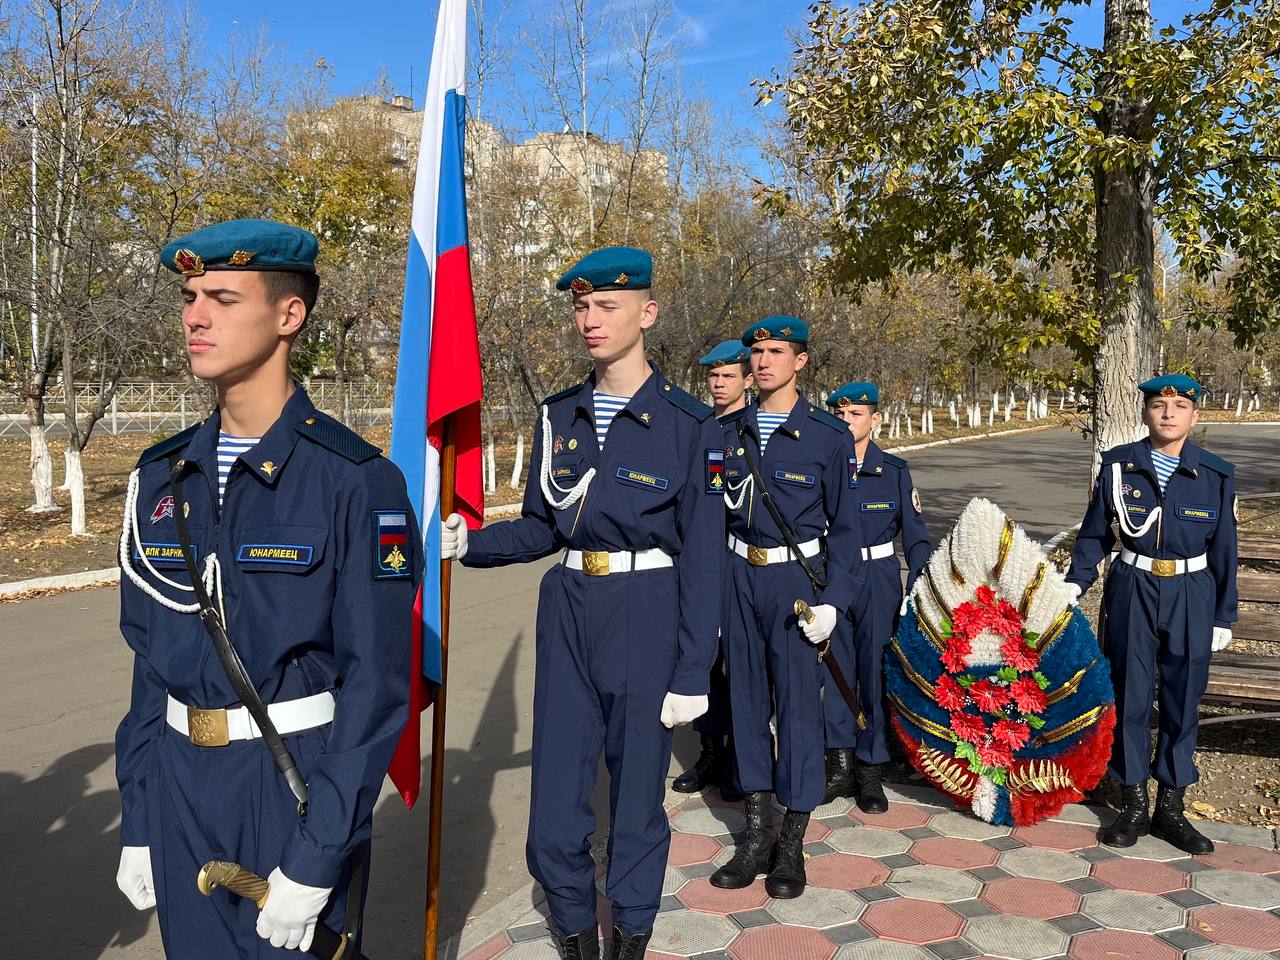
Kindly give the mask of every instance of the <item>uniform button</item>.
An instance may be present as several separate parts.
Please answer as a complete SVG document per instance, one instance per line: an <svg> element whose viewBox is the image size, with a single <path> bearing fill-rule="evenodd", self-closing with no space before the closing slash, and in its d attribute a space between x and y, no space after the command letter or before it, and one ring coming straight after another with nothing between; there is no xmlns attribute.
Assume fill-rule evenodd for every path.
<svg viewBox="0 0 1280 960"><path fill-rule="evenodd" d="M185 465L185 459L179 459L174 465L174 470L181 470Z"/></svg>
<svg viewBox="0 0 1280 960"><path fill-rule="evenodd" d="M664 384L664 388L663 386L664 391L668 392L672 389L671 388L670 384Z"/></svg>
<svg viewBox="0 0 1280 960"><path fill-rule="evenodd" d="M308 425L314 425L316 422L315 418L307 418L304 422Z"/></svg>

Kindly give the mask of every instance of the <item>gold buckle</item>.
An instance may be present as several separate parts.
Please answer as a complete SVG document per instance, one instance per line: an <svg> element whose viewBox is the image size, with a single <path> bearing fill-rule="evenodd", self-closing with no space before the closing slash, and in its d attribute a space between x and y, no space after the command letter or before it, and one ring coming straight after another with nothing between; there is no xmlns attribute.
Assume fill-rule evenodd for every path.
<svg viewBox="0 0 1280 960"><path fill-rule="evenodd" d="M601 576L606 576L610 574L609 552L605 551L583 551L583 571L586 575L594 577Z"/></svg>
<svg viewBox="0 0 1280 960"><path fill-rule="evenodd" d="M225 709L205 709L188 706L187 711L189 738L194 745L206 747L216 747L225 746L230 743L227 713Z"/></svg>
<svg viewBox="0 0 1280 960"><path fill-rule="evenodd" d="M750 565L759 566L763 566L768 565L768 548L751 545L747 545L747 560Z"/></svg>
<svg viewBox="0 0 1280 960"><path fill-rule="evenodd" d="M1163 577L1168 577L1177 575L1177 561L1173 559L1153 559L1151 572L1156 576Z"/></svg>

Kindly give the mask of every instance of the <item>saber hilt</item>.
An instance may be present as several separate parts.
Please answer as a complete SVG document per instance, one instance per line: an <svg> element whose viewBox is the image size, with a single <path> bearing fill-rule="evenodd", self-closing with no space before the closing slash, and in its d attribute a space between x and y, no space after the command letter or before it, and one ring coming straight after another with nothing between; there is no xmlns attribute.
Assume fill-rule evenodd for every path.
<svg viewBox="0 0 1280 960"><path fill-rule="evenodd" d="M816 619L816 615L812 610L809 604L802 599L798 599L794 602L793 609L798 618L802 619L807 623L812 623ZM819 663L823 662L830 648L831 638L829 636L817 654Z"/></svg>
<svg viewBox="0 0 1280 960"><path fill-rule="evenodd" d="M221 887L233 893L252 901L262 910L271 888L267 880L234 862L213 860L207 863L200 869L197 879L197 886L202 895L209 896L217 887Z"/></svg>

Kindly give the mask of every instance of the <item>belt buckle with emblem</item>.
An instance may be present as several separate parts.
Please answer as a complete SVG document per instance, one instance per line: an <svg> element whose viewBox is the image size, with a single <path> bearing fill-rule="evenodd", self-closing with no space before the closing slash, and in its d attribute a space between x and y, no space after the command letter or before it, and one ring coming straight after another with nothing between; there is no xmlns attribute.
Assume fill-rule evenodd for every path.
<svg viewBox="0 0 1280 960"><path fill-rule="evenodd" d="M187 712L189 740L195 745L205 747L216 747L227 746L230 742L227 714L226 709L206 709L188 706Z"/></svg>
<svg viewBox="0 0 1280 960"><path fill-rule="evenodd" d="M750 565L757 566L764 566L768 565L768 548L751 545L747 545L747 560Z"/></svg>
<svg viewBox="0 0 1280 960"><path fill-rule="evenodd" d="M1173 559L1152 559L1152 571L1153 575L1161 577L1170 577L1177 575L1177 561Z"/></svg>
<svg viewBox="0 0 1280 960"><path fill-rule="evenodd" d="M605 551L595 551L585 550L583 554L583 572L589 576L607 576L610 572L609 552Z"/></svg>

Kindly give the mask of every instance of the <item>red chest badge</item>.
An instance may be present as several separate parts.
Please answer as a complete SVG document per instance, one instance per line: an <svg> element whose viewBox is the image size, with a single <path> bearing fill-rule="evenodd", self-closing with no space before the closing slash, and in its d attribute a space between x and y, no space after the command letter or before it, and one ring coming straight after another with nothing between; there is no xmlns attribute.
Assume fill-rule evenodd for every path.
<svg viewBox="0 0 1280 960"><path fill-rule="evenodd" d="M165 518L173 518L174 514L174 498L170 495L160 499L153 510L150 517L150 522L154 524Z"/></svg>

